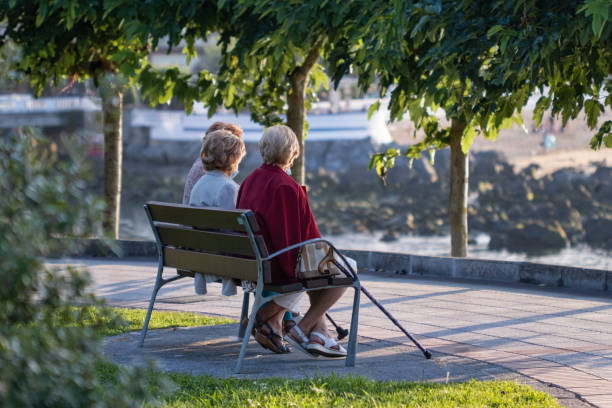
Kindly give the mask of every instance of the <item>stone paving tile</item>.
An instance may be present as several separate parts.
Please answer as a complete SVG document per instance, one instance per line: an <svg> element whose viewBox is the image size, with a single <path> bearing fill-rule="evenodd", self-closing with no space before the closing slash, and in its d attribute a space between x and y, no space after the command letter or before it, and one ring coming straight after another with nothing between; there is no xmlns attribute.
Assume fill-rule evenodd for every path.
<svg viewBox="0 0 612 408"><path fill-rule="evenodd" d="M604 396L590 396L587 398L585 398L586 401L592 404L597 407L604 408L612 408L612 397L608 397L607 395L602 395Z"/></svg>
<svg viewBox="0 0 612 408"><path fill-rule="evenodd" d="M478 361L484 361L513 370L541 381L553 383L585 397L592 404L612 407L612 305L610 300L566 293L544 292L528 288L510 288L491 285L408 279L365 274L361 276L365 287L415 336L434 353L444 353ZM156 262L97 260L77 261L87 265L93 274L96 284L95 292L106 297L110 303L132 307L147 307L156 271ZM156 307L174 310L195 311L238 318L241 308L241 296L226 298L204 296L202 302L193 297L192 280L186 279L166 286L161 290ZM378 339L389 344L383 352L391 352L393 344L398 344L418 357L421 352L362 294L359 335L366 339ZM347 294L330 312L341 325L347 328L353 296ZM211 294L217 290L211 285Z"/></svg>
<svg viewBox="0 0 612 408"><path fill-rule="evenodd" d="M612 387L612 382L604 380L590 380L588 384L584 384L573 387L572 386L572 390L582 395L604 395L609 392L610 387Z"/></svg>

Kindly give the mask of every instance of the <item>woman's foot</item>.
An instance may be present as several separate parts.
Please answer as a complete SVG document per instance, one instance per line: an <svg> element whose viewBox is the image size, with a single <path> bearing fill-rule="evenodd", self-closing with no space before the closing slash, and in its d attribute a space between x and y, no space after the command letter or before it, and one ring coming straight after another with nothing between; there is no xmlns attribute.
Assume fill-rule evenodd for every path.
<svg viewBox="0 0 612 408"><path fill-rule="evenodd" d="M300 327L296 323L285 335L285 340L298 349L304 353L312 357L318 357L318 355L312 354L306 349L306 345L310 342L308 338L303 332Z"/></svg>
<svg viewBox="0 0 612 408"><path fill-rule="evenodd" d="M257 314L256 317L256 326L254 336L255 339L261 346L274 352L280 354L290 353L292 350L284 341L280 334L282 326L274 319L264 322L263 323Z"/></svg>
<svg viewBox="0 0 612 408"><path fill-rule="evenodd" d="M263 347L272 351L278 354L284 354L291 353L292 351L288 344L286 344L281 336L277 332L273 330L265 322L261 328L256 331L255 340Z"/></svg>
<svg viewBox="0 0 612 408"><path fill-rule="evenodd" d="M324 356L330 358L346 357L347 353L346 349L335 340L329 336L328 332L323 333L313 330L310 334L310 341L305 347L310 353Z"/></svg>

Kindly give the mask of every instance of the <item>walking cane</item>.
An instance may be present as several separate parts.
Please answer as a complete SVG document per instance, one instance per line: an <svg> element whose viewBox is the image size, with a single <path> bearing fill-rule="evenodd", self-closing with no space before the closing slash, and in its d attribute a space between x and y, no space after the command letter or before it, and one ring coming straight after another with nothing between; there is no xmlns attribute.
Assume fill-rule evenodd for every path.
<svg viewBox="0 0 612 408"><path fill-rule="evenodd" d="M404 333L420 350L424 355L426 359L430 359L432 356L430 352L426 349L411 335L404 328L374 297L361 285L361 290L382 312ZM351 268L347 269L334 259L332 262L346 275L352 277L350 278L356 279L356 275L352 272ZM341 254L339 255L344 258Z"/></svg>
<svg viewBox="0 0 612 408"><path fill-rule="evenodd" d="M325 313L325 314L327 318L332 324L335 328L337 332L337 340L341 340L347 336L349 332L347 329L345 329L337 324L331 317L328 313Z"/></svg>

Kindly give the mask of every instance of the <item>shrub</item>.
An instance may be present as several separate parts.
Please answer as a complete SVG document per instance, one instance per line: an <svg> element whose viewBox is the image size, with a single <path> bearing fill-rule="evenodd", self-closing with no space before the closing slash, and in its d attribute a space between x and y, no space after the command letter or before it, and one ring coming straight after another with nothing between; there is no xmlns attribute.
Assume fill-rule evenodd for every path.
<svg viewBox="0 0 612 408"><path fill-rule="evenodd" d="M90 279L85 272L74 268L49 267L44 260L49 254L73 249L77 241L62 238L89 236L100 224L99 215L104 207L98 200L84 194L86 166L83 144L73 139L59 145L42 137L33 130L25 130L14 136L0 140L0 267L0 398L4 407L125 407L137 405L150 395L148 390L157 385L148 383L146 372L131 373L125 370L116 372L112 387L97 378L95 368L104 364L95 334L96 323L87 327L83 324L85 309L70 307L76 303L101 304L85 291ZM99 325L103 324L107 316L101 315Z"/></svg>

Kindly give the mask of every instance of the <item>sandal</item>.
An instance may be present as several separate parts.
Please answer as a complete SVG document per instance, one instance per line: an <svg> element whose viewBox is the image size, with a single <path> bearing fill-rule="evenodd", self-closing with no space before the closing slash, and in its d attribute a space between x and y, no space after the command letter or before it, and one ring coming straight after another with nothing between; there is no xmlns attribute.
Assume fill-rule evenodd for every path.
<svg viewBox="0 0 612 408"><path fill-rule="evenodd" d="M297 323L295 320L291 319L289 320L284 320L283 323L283 333L284 335L288 334L291 329L297 325Z"/></svg>
<svg viewBox="0 0 612 408"><path fill-rule="evenodd" d="M274 352L278 354L286 354L292 352L291 348L286 344L284 342L282 337L276 333L268 323L269 322L263 322L256 331L255 339L261 346ZM263 327L267 327L270 333L264 333L262 330ZM279 341L280 344L274 341Z"/></svg>
<svg viewBox="0 0 612 408"><path fill-rule="evenodd" d="M347 353L346 349L335 340L322 334L322 333L313 330L310 334L321 339L324 343L323 345L313 341L307 343L305 347L309 352L317 355L321 355L329 358L333 358L346 357ZM338 346L338 349L334 349L335 346Z"/></svg>
<svg viewBox="0 0 612 408"><path fill-rule="evenodd" d="M309 343L309 339L305 335L296 323L292 328L298 336L299 341L293 338L289 332L286 333L284 339L292 345L304 353L312 357L318 357L318 354L313 354L307 350L305 346Z"/></svg>
<svg viewBox="0 0 612 408"><path fill-rule="evenodd" d="M251 331L251 335L255 338L257 335L258 330L260 329L263 323L258 315L255 315L255 320ZM245 317L241 323L242 326L246 329L248 326L249 318ZM266 349L270 348L266 345L269 343L265 342L264 344L261 344L263 343L258 341L259 344Z"/></svg>

